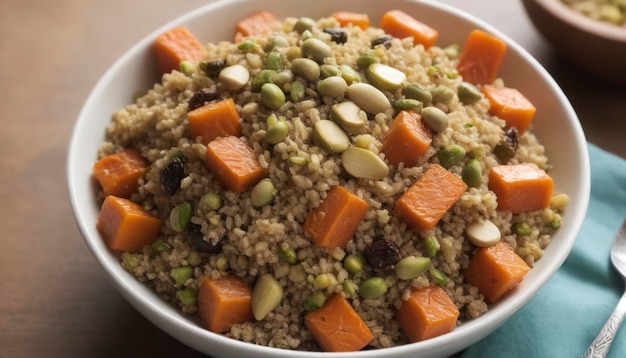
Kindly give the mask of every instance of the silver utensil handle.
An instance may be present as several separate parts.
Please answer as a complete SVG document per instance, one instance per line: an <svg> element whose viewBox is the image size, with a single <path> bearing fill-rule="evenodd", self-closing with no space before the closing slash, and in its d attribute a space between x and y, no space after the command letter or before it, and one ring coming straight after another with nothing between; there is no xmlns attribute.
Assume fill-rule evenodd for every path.
<svg viewBox="0 0 626 358"><path fill-rule="evenodd" d="M626 314L626 291L620 299L617 305L609 318L604 325L583 356L583 358L599 358L606 357L607 354L618 330Z"/></svg>

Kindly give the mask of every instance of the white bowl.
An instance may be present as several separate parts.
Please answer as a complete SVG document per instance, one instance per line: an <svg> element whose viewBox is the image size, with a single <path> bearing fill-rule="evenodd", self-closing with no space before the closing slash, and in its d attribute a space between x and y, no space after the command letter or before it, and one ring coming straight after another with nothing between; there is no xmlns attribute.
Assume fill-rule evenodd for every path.
<svg viewBox="0 0 626 358"><path fill-rule="evenodd" d="M458 10L434 1L380 0L347 0L340 2L264 0L237 0L215 2L174 20L153 32L133 47L106 72L86 101L75 126L68 154L68 182L71 202L78 225L89 248L121 294L139 311L156 325L177 339L197 350L215 357L237 356L310 357L322 355L326 357L377 357L383 355L390 357L438 357L453 354L477 342L491 333L509 317L531 299L563 263L572 247L585 215L589 196L589 163L585 138L574 111L561 90L544 68L522 48L496 29ZM462 43L470 31L477 28L493 33L508 43L508 50L500 74L510 86L520 89L538 107L533 130L545 146L553 167L551 173L556 183L556 191L568 194L571 200L562 220L565 224L554 237L545 253L515 291L490 308L488 312L475 320L469 321L447 334L421 342L380 350L363 351L352 353L322 353L289 351L240 342L204 329L196 321L182 314L175 308L166 303L122 268L115 253L109 250L95 228L99 209L95 197L96 188L91 173L98 146L104 139L105 127L109 124L111 112L125 106L136 90L149 88L157 80L151 45L157 34L176 25L186 25L205 42L232 39L235 23L246 15L264 9L270 10L279 17L294 16L309 16L315 18L329 15L333 10L348 10L368 13L374 26L386 10L402 9L440 31L439 44Z"/></svg>

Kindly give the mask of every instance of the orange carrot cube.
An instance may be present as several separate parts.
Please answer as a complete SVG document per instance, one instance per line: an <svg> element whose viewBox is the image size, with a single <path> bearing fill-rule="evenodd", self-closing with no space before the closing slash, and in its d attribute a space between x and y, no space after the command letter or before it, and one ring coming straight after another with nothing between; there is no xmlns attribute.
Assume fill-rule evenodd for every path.
<svg viewBox="0 0 626 358"><path fill-rule="evenodd" d="M530 268L523 259L519 257L509 245L501 241L494 246L479 248L470 261L464 273L467 282L477 287L489 302L495 302L512 289L521 281Z"/></svg>
<svg viewBox="0 0 626 358"><path fill-rule="evenodd" d="M403 301L396 313L396 317L400 327L407 337L410 342L417 342L438 336L449 332L455 328L457 320L460 314L459 310L443 289L438 286L431 286L423 288L414 289L407 300Z"/></svg>
<svg viewBox="0 0 626 358"><path fill-rule="evenodd" d="M467 185L457 176L451 173L441 166L437 164L432 164L424 173L400 198L395 205L395 211L399 218L412 228L419 231L424 231L432 229L444 215L461 196L467 190Z"/></svg>
<svg viewBox="0 0 626 358"><path fill-rule="evenodd" d="M160 232L162 225L162 221L144 210L141 206L127 199L109 195L105 199L102 205L96 225L98 230L104 238L107 244L112 250L125 251L138 251L145 245L149 244L157 238Z"/></svg>
<svg viewBox="0 0 626 358"><path fill-rule="evenodd" d="M350 240L354 235L360 223L369 209L369 205L364 201L341 186L335 186L327 192L327 195L319 206L310 211L303 226L305 233L318 245L328 248L343 248Z"/></svg>
<svg viewBox="0 0 626 358"><path fill-rule="evenodd" d="M180 62L184 60L194 62L198 62L204 54L204 47L196 37L186 27L176 27L165 32L159 35L155 41L154 48L157 64L162 73L167 73L180 68Z"/></svg>
<svg viewBox="0 0 626 358"><path fill-rule="evenodd" d="M423 23L417 20L410 15L400 10L391 10L384 14L379 23L379 27L389 34L400 39L410 37L412 37L415 45L420 44L424 46L424 48L428 48L435 44L438 38L438 31Z"/></svg>
<svg viewBox="0 0 626 358"><path fill-rule="evenodd" d="M126 198L137 192L139 184L138 180L146 174L149 168L149 164L139 153L132 149L125 149L121 151L102 158L95 163L93 167L93 177L100 183L105 195L113 195Z"/></svg>
<svg viewBox="0 0 626 358"><path fill-rule="evenodd" d="M309 313L305 317L305 325L322 349L326 352L346 352L362 350L373 338L372 332L346 299L339 294L335 294L326 300L323 306Z"/></svg>
<svg viewBox="0 0 626 358"><path fill-rule="evenodd" d="M488 100L490 104L489 113L504 120L507 128L516 127L520 134L526 131L533 119L536 111L535 106L520 92L517 89L504 87L497 87L490 85L486 85L481 88L482 92Z"/></svg>
<svg viewBox="0 0 626 358"><path fill-rule="evenodd" d="M489 172L489 181L488 186L496 195L498 203L498 210L505 211L510 211L515 214L525 212L547 208L553 195L554 181L546 172L539 168L533 163L522 163L524 164L501 165L492 167Z"/></svg>
<svg viewBox="0 0 626 358"><path fill-rule="evenodd" d="M208 143L206 155L207 157L207 165L209 169L221 185L236 193L241 193L257 183L267 174L267 170L260 164L254 151L249 145L238 137L232 136L218 138Z"/></svg>
<svg viewBox="0 0 626 358"><path fill-rule="evenodd" d="M383 140L383 146L382 150L390 164L396 166L400 163L404 163L404 167L410 167L416 164L419 159L428 149L432 141L432 134L428 128L424 125L419 114L415 112L405 111L401 111L393 120L389 129L385 134Z"/></svg>
<svg viewBox="0 0 626 358"><path fill-rule="evenodd" d="M490 84L495 80L502 64L507 48L506 43L500 39L492 35L480 30L474 30L468 36L464 43L460 53L457 66L457 70L464 80L474 84Z"/></svg>
<svg viewBox="0 0 626 358"><path fill-rule="evenodd" d="M212 332L221 333L228 331L235 324L246 322L252 320L253 316L252 305L252 289L239 277L233 275L229 275L214 279L207 276L202 280L198 294L198 314L205 327Z"/></svg>
<svg viewBox="0 0 626 358"><path fill-rule="evenodd" d="M241 130L240 117L235 106L234 100L231 97L217 102L212 102L188 112L187 116L189 124L189 128L192 138L202 137L203 144L206 144L218 137L233 136L241 136Z"/></svg>

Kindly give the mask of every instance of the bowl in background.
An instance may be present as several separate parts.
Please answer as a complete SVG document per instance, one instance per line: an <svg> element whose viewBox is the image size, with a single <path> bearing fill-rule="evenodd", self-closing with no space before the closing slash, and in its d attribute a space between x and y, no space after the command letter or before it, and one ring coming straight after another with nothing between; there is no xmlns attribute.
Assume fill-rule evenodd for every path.
<svg viewBox="0 0 626 358"><path fill-rule="evenodd" d="M437 357L448 356L477 342L491 333L534 296L563 263L572 247L585 215L589 197L589 162L584 134L570 103L552 78L540 64L522 48L496 29L458 10L435 1L379 0L347 0L340 2L314 2L267 0L234 0L214 2L176 19L156 30L134 46L107 71L90 94L78 117L69 148L67 173L71 203L76 221L87 245L116 288L135 308L157 326L190 347L215 357L243 357L262 356L303 358L323 355L327 357ZM544 255L516 289L480 317L462 324L450 333L425 341L386 349L345 353L300 352L271 348L237 341L204 329L194 317L186 316L157 296L151 289L139 282L120 265L118 253L109 250L96 229L99 207L95 198L96 186L91 175L99 144L104 141L105 129L110 122L111 113L127 104L137 90L150 88L158 79L151 46L156 36L165 30L178 25L185 25L205 43L233 39L235 22L250 14L262 10L269 10L281 18L289 16L306 16L317 18L330 15L331 11L342 10L368 13L373 25L377 24L383 13L392 9L403 10L439 30L438 45L463 42L470 31L479 28L496 35L507 43L508 49L500 74L508 85L519 89L536 105L537 111L533 126L537 137L544 145L553 167L551 172L556 184L555 190L570 196L569 205L562 218L565 223L553 238Z"/></svg>
<svg viewBox="0 0 626 358"><path fill-rule="evenodd" d="M587 71L603 79L622 84L626 84L626 27L621 27L590 18L572 9L560 0L522 0L525 9L532 22L538 30L554 48L571 61Z"/></svg>

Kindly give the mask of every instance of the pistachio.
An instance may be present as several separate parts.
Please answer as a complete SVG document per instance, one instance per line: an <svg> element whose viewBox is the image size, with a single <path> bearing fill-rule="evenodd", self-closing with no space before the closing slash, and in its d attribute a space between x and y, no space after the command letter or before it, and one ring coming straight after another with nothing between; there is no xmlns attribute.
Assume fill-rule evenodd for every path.
<svg viewBox="0 0 626 358"><path fill-rule="evenodd" d="M499 229L492 221L488 220L483 220L485 221L475 222L467 226L465 231L467 236L471 242L475 245L479 247L487 247L492 246L499 242L501 238L501 234Z"/></svg>
<svg viewBox="0 0 626 358"><path fill-rule="evenodd" d="M304 33L303 32L308 30L308 31L312 30L316 23L314 19L307 17L300 17L295 23L293 27L293 30L300 34Z"/></svg>
<svg viewBox="0 0 626 358"><path fill-rule="evenodd" d="M330 120L319 120L313 127L315 141L318 146L327 151L333 153L339 153L343 152L348 148L350 141L346 134L339 126L339 125Z"/></svg>
<svg viewBox="0 0 626 358"><path fill-rule="evenodd" d="M321 78L327 78L333 76L338 76L340 73L339 67L335 65L334 65L325 64L320 66L320 73Z"/></svg>
<svg viewBox="0 0 626 358"><path fill-rule="evenodd" d="M405 111L407 111L420 112L422 108L422 104L420 101L413 99L403 98L405 99L400 99L396 101L393 103L393 107L396 112Z"/></svg>
<svg viewBox="0 0 626 358"><path fill-rule="evenodd" d="M247 68L241 65L237 64L227 67L223 68L219 73L219 83L222 89L230 91L236 91L244 87L247 83L250 77L250 74Z"/></svg>
<svg viewBox="0 0 626 358"><path fill-rule="evenodd" d="M361 108L368 113L373 114L384 112L391 108L391 104L386 96L378 89L370 84L362 83L352 83L346 91L347 96Z"/></svg>
<svg viewBox="0 0 626 358"><path fill-rule="evenodd" d="M275 195L277 194L277 190L270 178L265 178L258 182L252 190L250 196L251 203L253 207L257 208L261 207L270 203L274 200Z"/></svg>
<svg viewBox="0 0 626 358"><path fill-rule="evenodd" d="M461 173L462 179L468 186L473 187L477 187L481 185L482 181L482 168L480 163L477 159L473 158L468 161L463 168Z"/></svg>
<svg viewBox="0 0 626 358"><path fill-rule="evenodd" d="M298 81L294 81L291 85L290 92L290 97L293 102L300 102L304 97L306 93L306 88L304 84L302 82Z"/></svg>
<svg viewBox="0 0 626 358"><path fill-rule="evenodd" d="M431 260L427 257L423 257L407 256L398 262L395 267L396 276L402 280L407 280L415 278L421 275L427 271L431 264Z"/></svg>
<svg viewBox="0 0 626 358"><path fill-rule="evenodd" d="M377 155L366 149L360 148L355 146L351 146L342 153L342 163L345 170L351 175L357 178L376 180L381 180L389 175L389 168L385 162Z"/></svg>
<svg viewBox="0 0 626 358"><path fill-rule="evenodd" d="M457 95L459 98L459 100L465 104L472 104L483 98L483 96L479 89L470 83L464 81L459 84L457 88Z"/></svg>
<svg viewBox="0 0 626 358"><path fill-rule="evenodd" d="M436 133L442 132L447 128L448 124L448 115L437 107L430 106L423 108L420 112L421 116L424 123L429 129Z"/></svg>
<svg viewBox="0 0 626 358"><path fill-rule="evenodd" d="M419 84L415 83L414 84L410 84L406 87L402 91L405 97L410 99L414 99L420 101L425 106L429 106L432 100L432 95L429 91Z"/></svg>
<svg viewBox="0 0 626 358"><path fill-rule="evenodd" d="M345 131L352 131L364 126L367 122L367 114L358 106L354 102L346 101L335 104L331 108L330 118L341 126Z"/></svg>
<svg viewBox="0 0 626 358"><path fill-rule="evenodd" d="M284 90L285 89L285 85L290 84L294 81L295 77L293 72L290 70L284 70L277 73L272 77L271 82L275 84Z"/></svg>
<svg viewBox="0 0 626 358"><path fill-rule="evenodd" d="M401 87L406 79L406 75L402 71L387 65L379 63L375 63L367 67L365 74L370 83L381 90L389 91L393 91Z"/></svg>
<svg viewBox="0 0 626 358"><path fill-rule="evenodd" d="M456 164L462 160L466 153L464 148L456 144L450 144L439 150L437 154L440 164L446 168L448 168Z"/></svg>
<svg viewBox="0 0 626 358"><path fill-rule="evenodd" d="M320 66L314 61L310 59L304 58L297 58L292 61L292 66L291 70L297 75L300 76L309 82L313 82L317 80L320 76Z"/></svg>
<svg viewBox="0 0 626 358"><path fill-rule="evenodd" d="M353 83L361 82L361 78L358 72L351 67L347 65L343 64L339 68L341 75L341 76L346 82L349 85Z"/></svg>
<svg viewBox="0 0 626 358"><path fill-rule="evenodd" d="M274 123L268 127L264 137L264 140L270 144L276 144L283 141L287 137L289 133L289 127L286 121L282 120L279 120Z"/></svg>
<svg viewBox="0 0 626 358"><path fill-rule="evenodd" d="M260 91L262 86L266 83L270 83L273 82L273 78L276 76L277 72L274 70L268 69L266 69L261 71L252 79L251 83L251 87L252 91L256 92Z"/></svg>
<svg viewBox="0 0 626 358"><path fill-rule="evenodd" d="M281 107L285 102L285 95L280 87L272 83L265 83L261 88L260 102L265 106L272 109L277 109Z"/></svg>
<svg viewBox="0 0 626 358"><path fill-rule="evenodd" d="M453 98L455 94L453 90L448 87L442 86L438 86L433 89L431 93L432 97L432 102L435 103L447 103Z"/></svg>
<svg viewBox="0 0 626 358"><path fill-rule="evenodd" d="M359 292L361 297L365 299L375 299L380 297L386 294L388 290L387 284L385 282L383 278L379 277L372 277L361 284L359 288Z"/></svg>
<svg viewBox="0 0 626 358"><path fill-rule="evenodd" d="M318 82L317 86L317 90L320 95L325 96L332 98L336 98L342 96L346 91L348 86L345 80L341 77L336 76L332 76L322 80Z"/></svg>
<svg viewBox="0 0 626 358"><path fill-rule="evenodd" d="M380 63L380 58L372 51L367 51L365 52L360 54L357 59L356 62L357 66L361 69L367 69L370 65L378 63Z"/></svg>
<svg viewBox="0 0 626 358"><path fill-rule="evenodd" d="M315 38L309 38L303 42L301 46L302 54L307 57L311 58L315 61L319 63L323 63L324 59L332 56L332 51L330 47L323 41L319 39Z"/></svg>
<svg viewBox="0 0 626 358"><path fill-rule="evenodd" d="M265 67L267 69L278 71L283 69L283 58L281 53L277 51L271 51L267 56Z"/></svg>
<svg viewBox="0 0 626 358"><path fill-rule="evenodd" d="M262 320L279 305L283 298L284 292L283 288L277 280L271 274L263 274L258 280L252 292L252 309L255 320Z"/></svg>

